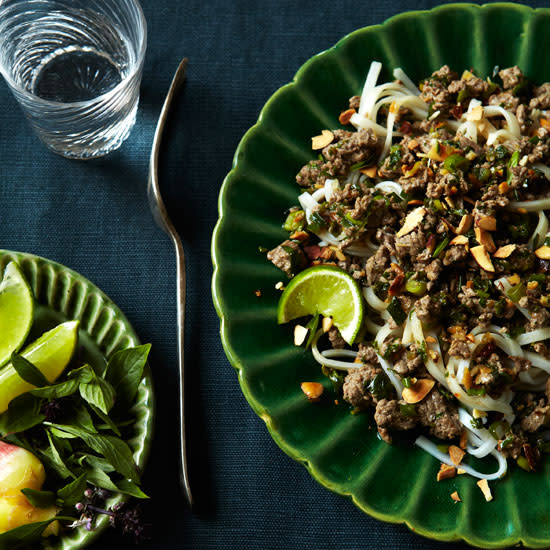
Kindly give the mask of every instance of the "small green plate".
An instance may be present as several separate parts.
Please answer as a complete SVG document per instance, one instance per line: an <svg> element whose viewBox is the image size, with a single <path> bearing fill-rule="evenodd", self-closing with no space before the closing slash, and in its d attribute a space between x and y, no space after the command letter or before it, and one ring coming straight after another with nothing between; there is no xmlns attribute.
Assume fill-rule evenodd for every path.
<svg viewBox="0 0 550 550"><path fill-rule="evenodd" d="M121 311L105 294L89 281L74 271L58 263L26 253L0 250L0 277L10 260L18 263L32 288L36 300L35 319L29 339L33 338L67 320L80 319L79 341L80 351L84 360L90 363L102 362L118 350L139 345L139 341L129 322ZM143 471L150 449L154 417L154 400L152 379L150 370L147 366L145 377L140 384L133 412L136 419L133 436L128 442L134 454L134 458L139 469ZM88 545L108 527L108 516L102 516L97 522L97 528L89 532L82 528L66 533L62 537L44 539L43 546L49 550L75 550L83 548ZM109 505L116 503L121 498L115 498L109 501Z"/></svg>
<svg viewBox="0 0 550 550"><path fill-rule="evenodd" d="M550 547L550 464L547 460L542 471L531 475L513 466L505 479L491 484L495 499L487 504L472 478L463 475L437 484L438 461L416 448L390 446L378 440L367 415L353 416L343 407L316 407L307 402L300 390L300 382L307 380L327 383L309 354L293 346L291 328L276 324L276 305L280 294L273 286L284 277L258 250L259 245L270 249L286 237L281 227L285 210L296 203L300 191L293 178L302 165L313 158L309 139L326 128L338 128L338 114L347 107L348 97L360 93L371 61L382 61L384 68L381 80L390 79L393 68L401 66L415 82L426 77L446 63L458 71L472 67L483 77L491 74L496 64L503 68L517 64L534 82L550 81L550 10L501 3L488 5L450 4L435 9L401 14L380 25L359 30L343 38L335 47L312 58L298 72L293 82L279 89L266 104L256 125L247 132L236 151L233 168L224 182L219 201L220 218L214 232L212 248L214 268L213 297L221 322L221 335L226 354L237 371L243 393L257 414L265 421L275 441L290 456L303 463L315 479L328 488L349 498L366 513L385 521L405 524L421 535L444 541L463 539L473 545L495 548L521 543L533 547ZM457 489L463 502L455 504L449 495Z"/></svg>

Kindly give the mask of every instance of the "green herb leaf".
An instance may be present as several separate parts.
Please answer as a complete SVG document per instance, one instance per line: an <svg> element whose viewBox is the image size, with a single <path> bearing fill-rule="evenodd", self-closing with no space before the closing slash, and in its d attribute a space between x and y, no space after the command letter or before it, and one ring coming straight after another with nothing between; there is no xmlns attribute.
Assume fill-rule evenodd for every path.
<svg viewBox="0 0 550 550"><path fill-rule="evenodd" d="M308 339L307 340L305 350L310 348L318 328L319 321L320 315L316 313L308 323L306 327L309 331Z"/></svg>
<svg viewBox="0 0 550 550"><path fill-rule="evenodd" d="M45 398L49 400L59 398L70 396L78 390L79 382L77 379L70 379L55 385L47 386L32 390L28 392L37 397Z"/></svg>
<svg viewBox="0 0 550 550"><path fill-rule="evenodd" d="M44 530L54 519L53 517L52 519L45 521L33 523L21 526L6 532L0 534L0 550L15 550L19 548L29 547L33 543L40 541L41 535Z"/></svg>
<svg viewBox="0 0 550 550"><path fill-rule="evenodd" d="M20 490L25 496L31 505L38 508L47 508L54 505L56 500L56 496L54 492L50 491L44 491L36 490L28 488L24 488Z"/></svg>
<svg viewBox="0 0 550 550"><path fill-rule="evenodd" d="M68 507L73 506L81 499L87 485L86 482L86 475L83 473L77 478L57 491L57 497L63 501L64 505Z"/></svg>
<svg viewBox="0 0 550 550"><path fill-rule="evenodd" d="M144 369L151 347L150 343L121 351L114 354L108 364L106 372L106 380L111 384L115 391L117 396L117 405L124 407L129 407L133 403L141 380L143 376Z"/></svg>
<svg viewBox="0 0 550 550"><path fill-rule="evenodd" d="M121 433L118 427L112 419L106 414L98 408L91 404L90 403L90 407L93 411L114 433L120 437Z"/></svg>
<svg viewBox="0 0 550 550"><path fill-rule="evenodd" d="M394 389L389 379L385 373L378 373L368 384L367 389L378 399L382 399L389 398L392 394Z"/></svg>
<svg viewBox="0 0 550 550"><path fill-rule="evenodd" d="M124 494L132 496L141 499L147 499L150 497L142 491L136 484L130 481L126 480L122 480L117 483L118 491Z"/></svg>
<svg viewBox="0 0 550 550"><path fill-rule="evenodd" d="M406 319L406 315L402 308L401 304L398 298L394 296L391 301L387 308L388 313L390 314L397 325L402 325Z"/></svg>
<svg viewBox="0 0 550 550"><path fill-rule="evenodd" d="M80 384L79 389L80 394L83 399L90 404L96 407L106 414L108 414L115 402L116 392L112 385L107 381L93 373L93 376L91 381Z"/></svg>
<svg viewBox="0 0 550 550"><path fill-rule="evenodd" d="M454 173L458 170L467 171L470 163L466 158L458 154L453 154L446 158L443 164L444 169L448 170L450 172Z"/></svg>
<svg viewBox="0 0 550 550"><path fill-rule="evenodd" d="M6 411L0 415L0 434L16 433L24 431L38 425L43 421L45 417L40 410L40 401L29 394L24 394L11 401Z"/></svg>
<svg viewBox="0 0 550 550"><path fill-rule="evenodd" d="M26 382L34 386L39 387L48 386L49 382L38 368L29 361L20 355L14 353L11 357L11 362L18 375Z"/></svg>
<svg viewBox="0 0 550 550"><path fill-rule="evenodd" d="M99 469L91 469L86 472L86 478L88 482L98 487L112 491L119 491L118 487L113 483L111 479L103 470Z"/></svg>

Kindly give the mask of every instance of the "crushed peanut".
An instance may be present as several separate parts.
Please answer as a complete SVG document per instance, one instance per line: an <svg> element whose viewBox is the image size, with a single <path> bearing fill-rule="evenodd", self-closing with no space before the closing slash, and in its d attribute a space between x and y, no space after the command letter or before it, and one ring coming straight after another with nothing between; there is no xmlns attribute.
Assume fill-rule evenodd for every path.
<svg viewBox="0 0 550 550"><path fill-rule="evenodd" d="M507 277L507 281L512 285L520 284L521 280L520 276L516 273L511 276Z"/></svg>
<svg viewBox="0 0 550 550"><path fill-rule="evenodd" d="M321 134L316 136L312 137L312 150L320 150L324 148L330 144L334 139L334 134L329 130L323 130Z"/></svg>
<svg viewBox="0 0 550 550"><path fill-rule="evenodd" d="M306 395L308 399L312 401L316 401L320 398L323 393L324 389L323 385L317 382L301 382L301 388L302 392Z"/></svg>
<svg viewBox="0 0 550 550"><path fill-rule="evenodd" d="M340 113L339 118L339 123L343 125L348 125L350 122L351 117L356 113L355 109L350 108Z"/></svg>
<svg viewBox="0 0 550 550"><path fill-rule="evenodd" d="M360 169L360 172L370 178L375 178L377 173L377 169L376 165L374 165L369 167Z"/></svg>
<svg viewBox="0 0 550 550"><path fill-rule="evenodd" d="M259 290L255 290L254 293L256 297L261 297L262 295L262 294L261 290L257 289Z"/></svg>
<svg viewBox="0 0 550 550"><path fill-rule="evenodd" d="M276 283L275 288L275 289L280 290L284 290L284 283L281 281L280 281Z"/></svg>
<svg viewBox="0 0 550 550"><path fill-rule="evenodd" d="M333 319L330 317L323 317L322 324L322 329L325 334L327 332L332 328L333 324Z"/></svg>
<svg viewBox="0 0 550 550"><path fill-rule="evenodd" d="M447 465L449 464L442 463L439 471L437 475L437 480L438 482L443 480L448 479L455 477L456 473L456 468L453 466Z"/></svg>
<svg viewBox="0 0 550 550"><path fill-rule="evenodd" d="M449 448L449 455L452 462L457 466L461 463L462 460L466 453L459 447L455 445L450 445Z"/></svg>
<svg viewBox="0 0 550 550"><path fill-rule="evenodd" d="M457 491L454 491L450 496L452 500L454 500L456 502L461 502L460 496L459 495Z"/></svg>

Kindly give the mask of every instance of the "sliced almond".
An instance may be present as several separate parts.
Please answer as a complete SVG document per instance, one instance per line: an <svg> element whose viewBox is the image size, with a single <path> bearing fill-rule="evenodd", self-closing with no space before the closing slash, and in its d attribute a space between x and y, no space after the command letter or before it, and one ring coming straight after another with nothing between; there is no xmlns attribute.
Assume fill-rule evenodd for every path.
<svg viewBox="0 0 550 550"><path fill-rule="evenodd" d="M417 140L413 139L411 140L410 140L407 146L408 149L410 150L414 150L419 144Z"/></svg>
<svg viewBox="0 0 550 550"><path fill-rule="evenodd" d="M431 379L420 379L408 388L404 388L402 392L402 397L405 402L409 404L417 403L423 400L435 385L435 381Z"/></svg>
<svg viewBox="0 0 550 550"><path fill-rule="evenodd" d="M488 272L494 273L495 269L492 263L489 255L484 245L480 245L469 249L472 255L478 264L481 268Z"/></svg>
<svg viewBox="0 0 550 550"><path fill-rule="evenodd" d="M420 224L424 217L426 210L424 207L418 207L410 212L406 217L403 225L399 231L397 232L396 237L400 237L406 235L412 231Z"/></svg>
<svg viewBox="0 0 550 550"><path fill-rule="evenodd" d="M461 463L462 460L466 453L459 447L455 445L451 445L449 448L449 455L452 462L457 466Z"/></svg>
<svg viewBox="0 0 550 550"><path fill-rule="evenodd" d="M487 502L490 502L493 498L490 488L486 479L481 479L476 483L482 492Z"/></svg>
<svg viewBox="0 0 550 550"><path fill-rule="evenodd" d="M376 165L373 165L373 166L361 169L360 171L361 173L366 175L371 178L375 178L376 177L377 169Z"/></svg>
<svg viewBox="0 0 550 550"><path fill-rule="evenodd" d="M461 502L460 496L459 495L457 491L454 491L450 496L453 501L457 502Z"/></svg>
<svg viewBox="0 0 550 550"><path fill-rule="evenodd" d="M321 134L316 136L312 137L312 150L320 150L324 148L331 143L334 139L334 134L329 130L323 130Z"/></svg>
<svg viewBox="0 0 550 550"><path fill-rule="evenodd" d="M333 319L330 317L323 317L322 324L322 329L325 334L327 332L332 328L333 324Z"/></svg>
<svg viewBox="0 0 550 550"><path fill-rule="evenodd" d="M457 475L462 475L467 473L466 470L465 470L461 468L457 468Z"/></svg>
<svg viewBox="0 0 550 550"><path fill-rule="evenodd" d="M355 109L348 109L342 112L341 112L339 116L339 120L340 124L345 125L349 124L351 119L352 115L356 113Z"/></svg>
<svg viewBox="0 0 550 550"><path fill-rule="evenodd" d="M550 246L544 245L536 250L535 251L535 255L539 258L545 260L550 260Z"/></svg>
<svg viewBox="0 0 550 550"><path fill-rule="evenodd" d="M496 231L496 228L497 224L496 220L497 219L492 216L484 216L486 217L479 218L477 221L477 225L481 228L488 231Z"/></svg>
<svg viewBox="0 0 550 550"><path fill-rule="evenodd" d="M465 234L471 228L473 220L473 216L471 214L467 214L462 216L462 218L456 231L458 235L463 234Z"/></svg>
<svg viewBox="0 0 550 550"><path fill-rule="evenodd" d="M452 245L463 245L468 246L469 244L469 239L463 235L457 235L451 240L449 244Z"/></svg>
<svg viewBox="0 0 550 550"><path fill-rule="evenodd" d="M515 244L510 244L501 247L498 249L496 251L493 255L493 257L503 259L501 258L506 258L510 256L514 251L517 247L517 245Z"/></svg>
<svg viewBox="0 0 550 550"><path fill-rule="evenodd" d="M294 342L295 346L301 346L304 342L308 334L309 330L299 324L295 326L294 331Z"/></svg>
<svg viewBox="0 0 550 550"><path fill-rule="evenodd" d="M448 479L455 477L456 473L456 468L447 464L443 463L442 463L439 471L437 475L437 480L438 482L443 480Z"/></svg>
<svg viewBox="0 0 550 550"><path fill-rule="evenodd" d="M491 234L487 231L479 227L474 227L474 231L476 239L479 243L484 246L489 253L492 253L496 251L496 245L495 245Z"/></svg>
<svg viewBox="0 0 550 550"><path fill-rule="evenodd" d="M521 280L520 276L516 273L512 275L508 277L507 276L507 281L512 285L516 285L520 283L521 281Z"/></svg>
<svg viewBox="0 0 550 550"><path fill-rule="evenodd" d="M484 111L483 113L483 108L480 104L472 109L467 113L466 118L469 121L480 121L483 119Z"/></svg>
<svg viewBox="0 0 550 550"><path fill-rule="evenodd" d="M323 385L317 382L301 382L301 388L302 392L306 395L308 399L314 401L318 400L323 393L324 389Z"/></svg>

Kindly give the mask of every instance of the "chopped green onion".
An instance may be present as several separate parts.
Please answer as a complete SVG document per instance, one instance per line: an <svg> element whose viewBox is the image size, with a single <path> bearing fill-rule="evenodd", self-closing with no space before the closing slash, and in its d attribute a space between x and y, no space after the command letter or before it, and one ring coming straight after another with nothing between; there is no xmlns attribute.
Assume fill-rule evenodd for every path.
<svg viewBox="0 0 550 550"><path fill-rule="evenodd" d="M311 220L307 227L310 231L314 233L319 232L322 228L326 227L326 223L323 217L317 212L313 212L311 215Z"/></svg>
<svg viewBox="0 0 550 550"><path fill-rule="evenodd" d="M415 404L406 404L400 403L400 414L406 417L413 417L417 416L418 413L417 413Z"/></svg>
<svg viewBox="0 0 550 550"><path fill-rule="evenodd" d="M476 388L471 388L467 390L467 394L471 396L482 396L486 395L486 391L485 387L478 387Z"/></svg>
<svg viewBox="0 0 550 550"><path fill-rule="evenodd" d="M412 382L411 378L407 377L403 377L405 378L402 378L402 382L404 387L406 388L410 388L412 386Z"/></svg>
<svg viewBox="0 0 550 550"><path fill-rule="evenodd" d="M466 171L470 163L466 158L458 154L453 154L446 158L443 164L444 169L454 173L458 170Z"/></svg>
<svg viewBox="0 0 550 550"><path fill-rule="evenodd" d="M443 240L439 244L434 251L432 255L436 259L447 246L448 245L450 240L448 236L445 236Z"/></svg>
<svg viewBox="0 0 550 550"><path fill-rule="evenodd" d="M321 315L317 314L312 317L312 318L305 327L309 330L309 335L306 344L306 349L310 348L318 328L319 320L320 316Z"/></svg>
<svg viewBox="0 0 550 550"><path fill-rule="evenodd" d="M511 301L517 304L521 298L526 295L526 288L523 282L520 282L519 284L512 286L508 291L507 289L506 294Z"/></svg>
<svg viewBox="0 0 550 550"><path fill-rule="evenodd" d="M508 173L507 182L511 181L513 175L512 168L517 166L519 162L520 153L516 150L511 156L509 161L508 164Z"/></svg>

